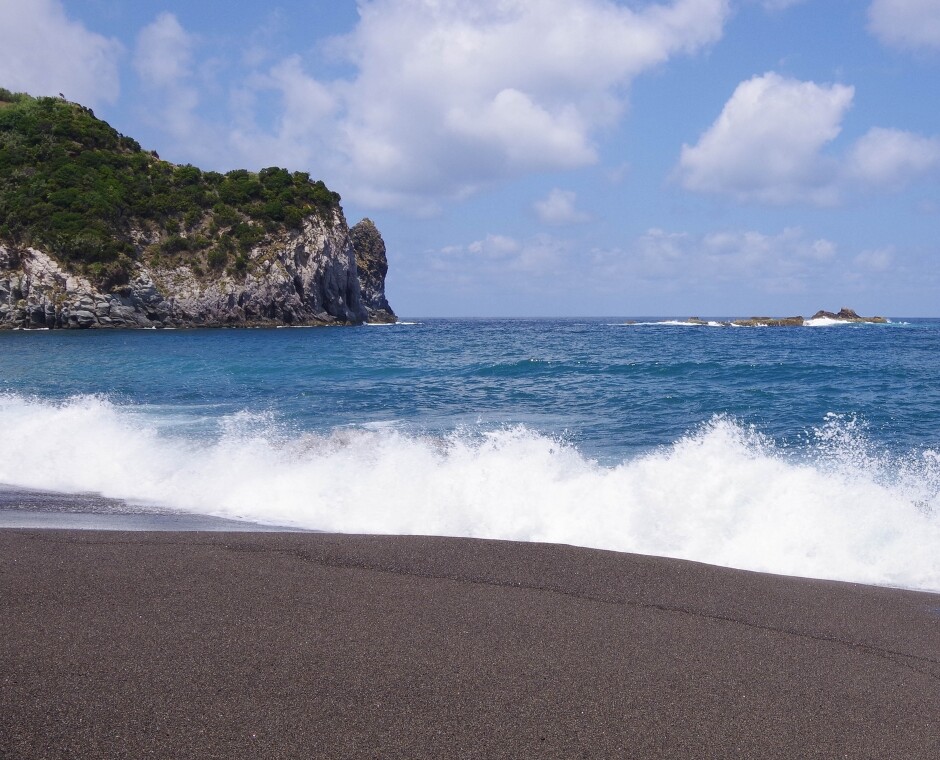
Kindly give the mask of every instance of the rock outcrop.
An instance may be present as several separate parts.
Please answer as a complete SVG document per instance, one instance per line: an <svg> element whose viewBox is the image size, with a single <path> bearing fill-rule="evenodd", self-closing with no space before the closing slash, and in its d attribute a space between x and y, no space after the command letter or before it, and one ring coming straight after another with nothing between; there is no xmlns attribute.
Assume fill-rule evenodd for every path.
<svg viewBox="0 0 940 760"><path fill-rule="evenodd" d="M847 322L866 323L886 323L887 319L879 316L867 317L860 317L854 310L844 307L837 313L829 312L824 310L820 310L815 313L811 319L829 319Z"/></svg>
<svg viewBox="0 0 940 760"><path fill-rule="evenodd" d="M803 326L809 321L823 319L855 323L873 323L880 324L887 323L887 319L879 316L867 317L861 317L854 310L844 307L837 313L820 310L808 320L801 316L781 317L758 316L730 321L710 322L697 317L691 317L687 320L689 324L704 326L715 324L726 327L734 326L741 327L796 327Z"/></svg>
<svg viewBox="0 0 940 760"><path fill-rule="evenodd" d="M128 283L106 292L86 277L68 271L58 260L41 250L0 244L0 328L198 327L222 326L358 324L368 320L374 311L382 321L395 321L384 294L385 257L382 243L380 265L375 244L371 247L370 271L361 285L352 240L340 209L327 216L313 215L303 220L300 230L284 231L249 250L243 269L207 274L198 266L186 263L157 263L152 260L138 261ZM136 235L141 247L154 243L143 230ZM381 243L381 237L370 222L374 235L365 236L371 241Z"/></svg>
<svg viewBox="0 0 940 760"><path fill-rule="evenodd" d="M396 317L387 300L385 293L385 283L388 267L384 240L373 222L367 218L361 221L349 231L353 246L360 285L362 302L367 310L369 322L396 322Z"/></svg>
<svg viewBox="0 0 940 760"><path fill-rule="evenodd" d="M736 326L754 327L759 326L778 327L801 326L806 322L802 316L794 316L781 318L767 317L753 317L746 319L734 321L732 324Z"/></svg>

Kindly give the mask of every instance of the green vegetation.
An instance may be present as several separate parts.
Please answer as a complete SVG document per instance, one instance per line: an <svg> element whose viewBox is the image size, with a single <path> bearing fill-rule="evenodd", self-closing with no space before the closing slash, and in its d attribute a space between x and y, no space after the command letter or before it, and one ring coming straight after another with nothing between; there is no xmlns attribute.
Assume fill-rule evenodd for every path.
<svg viewBox="0 0 940 760"><path fill-rule="evenodd" d="M48 251L70 269L87 274L103 286L113 289L127 283L135 258L159 257L165 261L186 260L197 272L229 269L242 273L248 266L247 252L271 234L299 228L305 216L327 214L337 207L341 198L319 181L311 181L308 173L273 167L254 173L239 169L224 174L168 163L95 117L90 109L57 98L37 98L0 88L0 241L16 245L31 245ZM144 248L131 237L132 230L143 230L154 244Z"/></svg>

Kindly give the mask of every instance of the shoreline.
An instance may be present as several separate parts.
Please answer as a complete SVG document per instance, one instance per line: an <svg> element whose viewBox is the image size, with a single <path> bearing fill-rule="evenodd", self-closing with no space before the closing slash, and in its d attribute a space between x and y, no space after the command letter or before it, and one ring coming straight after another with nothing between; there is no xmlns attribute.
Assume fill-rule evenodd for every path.
<svg viewBox="0 0 940 760"><path fill-rule="evenodd" d="M264 523L246 518L227 517L191 512L150 504L131 502L94 493L74 493L43 490L0 484L0 530L66 530L116 532L176 532L302 534L322 534L330 531L273 523ZM462 540L486 540L498 543L513 543L568 547L577 550L610 552L614 554L656 558L701 564L708 567L827 583L838 583L940 595L940 591L885 583L870 583L806 575L793 575L765 570L752 570L698 560L652 554L647 555L616 549L595 549L591 547L561 542L552 543L495 538L473 538L440 534L345 534L333 533L331 535L367 535L377 537L420 537Z"/></svg>
<svg viewBox="0 0 940 760"><path fill-rule="evenodd" d="M121 499L104 497L94 493L71 493L40 490L0 484L0 529L59 529L108 531L227 532L318 532L298 527L265 524L252 521L205 515L146 505L135 505Z"/></svg>
<svg viewBox="0 0 940 760"><path fill-rule="evenodd" d="M0 529L0 743L12 758L92 756L409 758L454 757L937 757L940 744L940 594L768 575L684 561L554 545L443 538L295 533L146 532Z"/></svg>

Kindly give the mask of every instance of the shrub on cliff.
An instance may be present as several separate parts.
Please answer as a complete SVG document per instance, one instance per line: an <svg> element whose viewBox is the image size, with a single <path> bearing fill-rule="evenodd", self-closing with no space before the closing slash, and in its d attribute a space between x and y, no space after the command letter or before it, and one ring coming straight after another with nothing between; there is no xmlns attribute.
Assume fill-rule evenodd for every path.
<svg viewBox="0 0 940 760"><path fill-rule="evenodd" d="M192 165L176 166L159 158L96 117L90 109L58 98L37 98L0 88L0 242L44 248L69 268L82 272L112 288L126 283L135 258L150 255L132 241L132 229L152 229L161 242L152 253L190 257L194 266L218 268L233 247L245 253L269 234L300 227L305 216L330 213L340 203L340 196L306 174L273 167L254 173L241 169L226 173L204 172Z"/></svg>

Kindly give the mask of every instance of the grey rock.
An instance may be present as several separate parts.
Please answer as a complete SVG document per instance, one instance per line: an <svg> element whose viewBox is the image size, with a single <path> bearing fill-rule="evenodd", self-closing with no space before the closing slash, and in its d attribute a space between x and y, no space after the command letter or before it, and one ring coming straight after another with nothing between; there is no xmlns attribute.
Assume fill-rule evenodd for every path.
<svg viewBox="0 0 940 760"><path fill-rule="evenodd" d="M823 318L841 321L859 323L886 323L887 319L879 316L865 317L860 316L852 308L842 307L838 313L835 313L823 310L819 310L813 315L812 319L818 319Z"/></svg>
<svg viewBox="0 0 940 760"><path fill-rule="evenodd" d="M355 253L356 263L362 290L362 300L368 312L370 322L396 322L396 317L387 300L385 293L385 280L388 269L385 243L374 223L366 217L349 231Z"/></svg>
<svg viewBox="0 0 940 760"><path fill-rule="evenodd" d="M113 293L101 292L87 277L68 271L48 252L33 248L16 248L0 243L0 328L33 327L68 328L259 325L290 324L359 324L370 319L395 320L384 294L385 259L384 244L376 229L370 236L369 270L364 300L352 239L340 209L327 218L313 216L305 219L301 229L271 236L247 254L248 266L242 271L206 276L196 266L138 263L129 283ZM146 239L145 232L138 231L135 238Z"/></svg>

